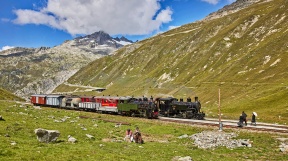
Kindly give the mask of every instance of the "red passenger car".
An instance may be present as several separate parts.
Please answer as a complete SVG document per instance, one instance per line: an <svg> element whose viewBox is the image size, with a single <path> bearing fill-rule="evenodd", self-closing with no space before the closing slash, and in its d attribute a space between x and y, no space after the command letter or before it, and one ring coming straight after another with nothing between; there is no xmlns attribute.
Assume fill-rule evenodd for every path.
<svg viewBox="0 0 288 161"><path fill-rule="evenodd" d="M32 104L37 105L46 105L46 95L36 94L35 95L31 95L31 98L30 99Z"/></svg>
<svg viewBox="0 0 288 161"><path fill-rule="evenodd" d="M81 100L81 102L95 102L96 101L94 96L80 96Z"/></svg>
<svg viewBox="0 0 288 161"><path fill-rule="evenodd" d="M103 96L102 96L95 96L95 99L97 103L101 103L101 107L99 108L101 111L114 112L118 112L117 106L120 98L120 97Z"/></svg>

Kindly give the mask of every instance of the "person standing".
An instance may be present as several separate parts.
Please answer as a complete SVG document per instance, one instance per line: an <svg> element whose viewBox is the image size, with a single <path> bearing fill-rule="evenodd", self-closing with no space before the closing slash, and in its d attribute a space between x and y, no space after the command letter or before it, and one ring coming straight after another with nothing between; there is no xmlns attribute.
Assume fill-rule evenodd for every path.
<svg viewBox="0 0 288 161"><path fill-rule="evenodd" d="M242 115L244 123L245 121L245 126L247 126L247 115L243 110Z"/></svg>
<svg viewBox="0 0 288 161"><path fill-rule="evenodd" d="M256 127L256 119L257 113L255 112L253 112L252 115L251 125L255 125Z"/></svg>

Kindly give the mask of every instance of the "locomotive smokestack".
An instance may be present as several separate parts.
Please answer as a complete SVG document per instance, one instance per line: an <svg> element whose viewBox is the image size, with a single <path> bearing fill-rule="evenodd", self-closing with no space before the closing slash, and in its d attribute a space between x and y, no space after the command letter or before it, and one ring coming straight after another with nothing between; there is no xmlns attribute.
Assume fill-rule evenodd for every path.
<svg viewBox="0 0 288 161"><path fill-rule="evenodd" d="M180 102L183 102L183 98L180 98Z"/></svg>
<svg viewBox="0 0 288 161"><path fill-rule="evenodd" d="M187 102L191 102L191 98L189 96L187 99Z"/></svg>
<svg viewBox="0 0 288 161"><path fill-rule="evenodd" d="M195 98L195 102L198 102L198 97L196 96Z"/></svg>
<svg viewBox="0 0 288 161"><path fill-rule="evenodd" d="M153 101L153 97L151 95L150 100L151 101Z"/></svg>

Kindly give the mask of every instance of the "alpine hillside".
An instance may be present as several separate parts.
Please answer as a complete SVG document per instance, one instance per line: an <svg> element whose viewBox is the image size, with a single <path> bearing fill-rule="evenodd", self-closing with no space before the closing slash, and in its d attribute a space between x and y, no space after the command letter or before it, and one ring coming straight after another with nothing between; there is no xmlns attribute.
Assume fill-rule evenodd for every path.
<svg viewBox="0 0 288 161"><path fill-rule="evenodd" d="M37 93L50 93L60 84L66 81L67 79L81 68L94 60L113 53L117 49L122 47L133 42L124 37L118 38L113 38L105 32L101 31L85 36L76 38L72 40L67 40L61 45L50 48L46 47L36 48L24 48L18 47L0 52L0 87L15 93L17 95L23 97L28 98L30 94Z"/></svg>
<svg viewBox="0 0 288 161"><path fill-rule="evenodd" d="M156 97L169 96L184 98L198 96L202 103L202 107L208 117L218 117L219 93L221 102L221 112L224 118L238 118L242 111L250 114L254 111L258 112L259 118L270 122L277 121L281 123L288 121L288 39L288 0L238 0L237 1L208 16L203 20L188 24L150 38L124 47L118 50L114 55L103 57L92 62L69 78L66 83L59 86L54 90L55 93L72 92L76 94L82 94L85 86L103 87L108 89L101 93L92 92L84 92L88 95L116 95L152 96Z"/></svg>

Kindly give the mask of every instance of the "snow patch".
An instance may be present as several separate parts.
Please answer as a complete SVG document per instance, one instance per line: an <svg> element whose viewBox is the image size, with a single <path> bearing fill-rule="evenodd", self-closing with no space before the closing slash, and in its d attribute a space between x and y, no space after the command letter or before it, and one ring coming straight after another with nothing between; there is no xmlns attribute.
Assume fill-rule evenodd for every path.
<svg viewBox="0 0 288 161"><path fill-rule="evenodd" d="M116 41L117 43L125 46L126 45L132 44L130 42L124 41Z"/></svg>

